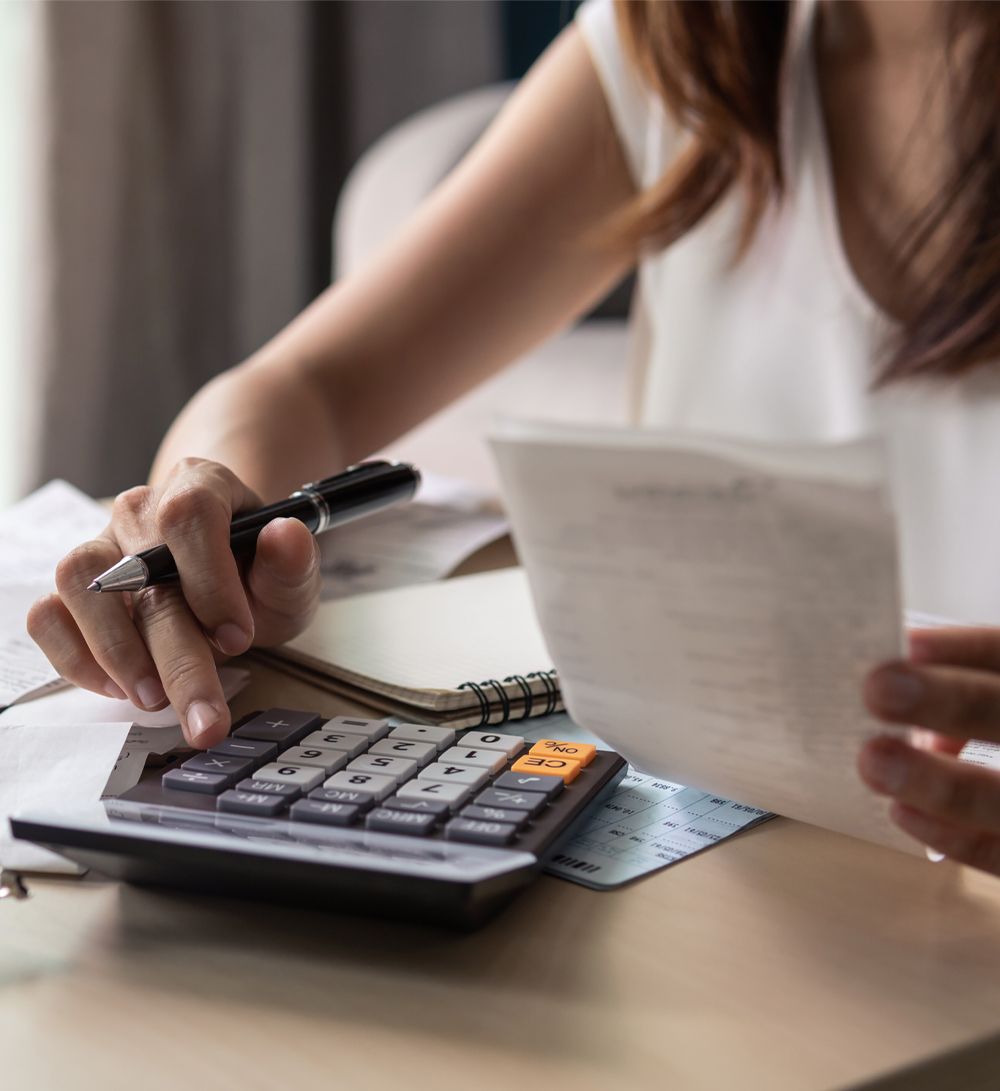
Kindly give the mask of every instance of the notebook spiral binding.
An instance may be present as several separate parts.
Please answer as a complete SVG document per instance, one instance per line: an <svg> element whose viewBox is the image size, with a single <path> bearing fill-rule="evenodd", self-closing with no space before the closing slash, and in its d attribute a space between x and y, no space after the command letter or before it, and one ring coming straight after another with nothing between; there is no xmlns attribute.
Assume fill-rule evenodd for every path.
<svg viewBox="0 0 1000 1091"><path fill-rule="evenodd" d="M468 689L474 692L479 702L481 718L476 727L481 727L490 724L499 725L512 721L510 698L503 684L495 679L488 679L478 683L470 681L460 684L457 689ZM515 720L523 720L531 717L534 706L535 696L532 691L530 679L539 679L545 689L545 709L537 715L546 716L556 711L560 697L556 670L532 672L525 676L517 674L505 677L503 682L516 684L520 690L524 703L523 713ZM490 706L490 700L486 693L487 687L496 693L500 706L500 720L490 721L494 711Z"/></svg>

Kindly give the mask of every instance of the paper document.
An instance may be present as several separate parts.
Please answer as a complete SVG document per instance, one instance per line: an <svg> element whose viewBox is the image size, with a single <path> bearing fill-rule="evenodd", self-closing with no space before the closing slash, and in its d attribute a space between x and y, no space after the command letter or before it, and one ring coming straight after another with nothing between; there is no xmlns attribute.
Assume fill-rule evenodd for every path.
<svg viewBox="0 0 1000 1091"><path fill-rule="evenodd" d="M415 500L330 530L320 537L324 600L442 579L475 551L508 533L508 519L496 509L493 495L472 485L427 473Z"/></svg>
<svg viewBox="0 0 1000 1091"><path fill-rule="evenodd" d="M612 796L596 808L588 823L573 840L562 846L546 868L547 872L598 890L612 889L709 848L732 835L774 817L770 813L651 776L640 774L630 767ZM592 743L605 750L608 746L563 714L515 728L529 743L546 738Z"/></svg>
<svg viewBox="0 0 1000 1091"><path fill-rule="evenodd" d="M875 663L900 656L903 647L894 517L886 497L883 452L875 441L824 447L777 446L674 433L580 429L509 423L493 442L518 547L529 575L538 615L572 718L625 756L639 771L759 808L919 854L923 849L889 821L887 802L866 789L854 769L862 740L890 729L868 716L861 699L862 679Z"/></svg>

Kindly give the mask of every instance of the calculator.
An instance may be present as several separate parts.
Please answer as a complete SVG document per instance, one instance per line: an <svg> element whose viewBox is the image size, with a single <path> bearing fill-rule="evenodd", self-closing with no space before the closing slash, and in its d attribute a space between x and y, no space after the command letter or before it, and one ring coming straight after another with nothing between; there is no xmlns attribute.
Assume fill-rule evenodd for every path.
<svg viewBox="0 0 1000 1091"><path fill-rule="evenodd" d="M628 768L621 755L585 744L548 738L528 744L522 736L479 728L459 733L447 727L340 716L329 719L308 711L274 708L242 718L220 745L177 761L114 799L79 814L24 815L11 818L13 836L40 844L102 873L134 883L473 928L492 917L541 872L549 859L614 789Z"/></svg>

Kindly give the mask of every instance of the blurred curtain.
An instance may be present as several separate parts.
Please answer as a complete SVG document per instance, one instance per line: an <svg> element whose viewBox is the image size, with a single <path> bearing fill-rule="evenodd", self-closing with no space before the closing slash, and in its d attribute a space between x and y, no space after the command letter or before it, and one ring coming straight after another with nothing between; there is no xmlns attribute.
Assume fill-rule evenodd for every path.
<svg viewBox="0 0 1000 1091"><path fill-rule="evenodd" d="M310 298L308 201L309 127L308 4L279 2L102 3L45 3L39 95L43 135L38 166L33 264L34 330L30 348L28 414L33 425L25 473L28 487L60 475L98 496L141 482L164 430L195 388L255 349L302 307Z"/></svg>

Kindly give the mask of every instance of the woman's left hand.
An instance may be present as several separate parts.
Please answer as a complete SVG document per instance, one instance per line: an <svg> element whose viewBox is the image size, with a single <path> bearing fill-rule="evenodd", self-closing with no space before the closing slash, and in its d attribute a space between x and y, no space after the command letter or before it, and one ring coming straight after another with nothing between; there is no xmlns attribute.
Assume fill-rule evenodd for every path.
<svg viewBox="0 0 1000 1091"><path fill-rule="evenodd" d="M922 728L913 745L886 735L867 742L859 754L858 769L864 781L877 792L893 797L891 817L906 832L948 858L1000 875L1000 772L961 761L956 757L967 739L977 739L1000 743L1000 628L957 628L912 631L909 660L880 664L865 680L864 697L870 711L885 722Z"/></svg>

